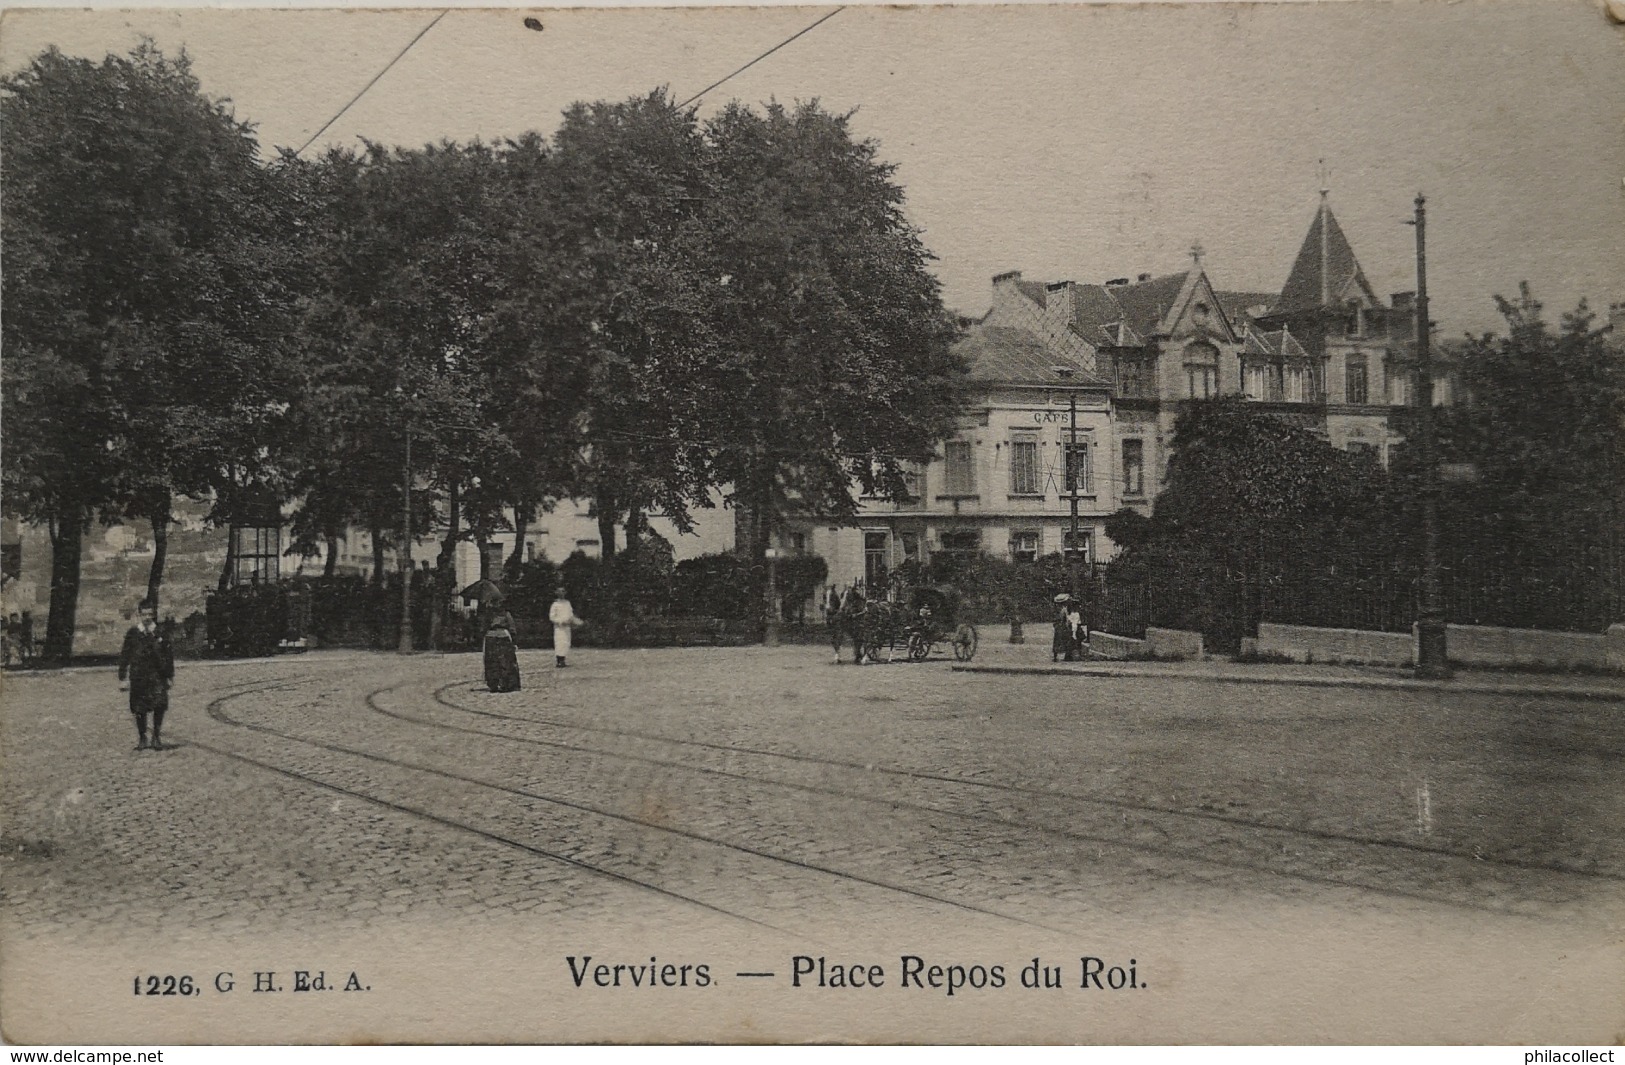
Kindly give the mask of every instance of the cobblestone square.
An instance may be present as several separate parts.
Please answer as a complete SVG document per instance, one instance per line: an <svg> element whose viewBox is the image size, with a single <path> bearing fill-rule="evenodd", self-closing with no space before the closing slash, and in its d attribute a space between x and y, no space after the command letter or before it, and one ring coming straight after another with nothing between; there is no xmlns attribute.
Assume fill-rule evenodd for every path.
<svg viewBox="0 0 1625 1065"><path fill-rule="evenodd" d="M521 654L522 692L485 692L476 656L325 654L181 665L162 752L140 752L110 669L7 675L4 699L3 1009L8 1038L125 1042L154 1031L176 1041L384 1038L1041 1039L1080 1041L1611 1041L1622 1022L1621 888L1625 876L1625 724L1619 704L1563 698L1209 682L1193 675L1117 678L956 673L943 663L835 667L826 648L584 651L563 671L539 653ZM1084 956L1135 969L1136 993L1067 987L1064 1000L965 987L952 999L924 988L842 992L789 985L792 956L884 961L895 987L903 954L945 964L1002 963L1009 986L1032 958L1063 959L1072 985ZM633 963L708 960L711 988L577 988L566 957ZM321 1010L244 991L257 971L291 981L294 968L370 983L376 990L323 997ZM228 970L245 989L155 1006L130 992L135 976L183 970L211 980ZM1037 661L1035 650L990 648L993 661Z"/></svg>

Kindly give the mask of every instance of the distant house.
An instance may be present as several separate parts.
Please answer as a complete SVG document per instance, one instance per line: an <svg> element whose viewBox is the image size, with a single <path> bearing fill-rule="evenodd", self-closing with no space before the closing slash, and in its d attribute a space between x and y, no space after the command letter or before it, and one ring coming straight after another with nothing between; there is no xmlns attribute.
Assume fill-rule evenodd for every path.
<svg viewBox="0 0 1625 1065"><path fill-rule="evenodd" d="M1398 292L1386 303L1375 294L1324 196L1279 294L1218 289L1204 268L1199 246L1184 272L1119 278L1099 284L1030 281L1014 270L993 277L991 308L982 319L964 322L958 349L970 366L964 419L930 464L913 472L908 501L865 500L855 524L834 526L806 516L787 521L777 547L824 556L834 583L875 582L900 564L943 553L986 552L1021 562L1054 552L1075 553L1085 561L1109 561L1117 549L1104 534L1104 518L1123 507L1148 510L1164 483L1174 422L1183 405L1194 399L1236 394L1324 435L1336 447L1365 452L1384 464L1398 436L1390 415L1413 401L1414 294ZM1077 483L1079 536L1071 540L1072 484ZM1077 409L1076 449L1071 449L1073 401Z"/></svg>

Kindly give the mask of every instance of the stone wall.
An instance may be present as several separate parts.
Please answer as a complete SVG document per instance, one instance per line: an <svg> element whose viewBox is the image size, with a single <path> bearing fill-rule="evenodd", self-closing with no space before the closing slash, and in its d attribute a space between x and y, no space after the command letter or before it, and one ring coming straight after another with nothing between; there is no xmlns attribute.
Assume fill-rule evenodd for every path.
<svg viewBox="0 0 1625 1065"><path fill-rule="evenodd" d="M1152 656L1160 658L1182 658L1192 660L1200 660L1204 653L1202 635L1196 632L1148 627L1146 631L1145 648Z"/></svg>
<svg viewBox="0 0 1625 1065"><path fill-rule="evenodd" d="M1263 623L1259 625L1258 652L1263 655L1283 655L1298 662L1354 662L1408 666L1414 664L1415 642L1413 634Z"/></svg>
<svg viewBox="0 0 1625 1065"><path fill-rule="evenodd" d="M1145 641L1104 632L1096 630L1091 633L1090 650L1097 654L1109 659L1119 659L1144 657L1146 652Z"/></svg>
<svg viewBox="0 0 1625 1065"><path fill-rule="evenodd" d="M1530 666L1625 670L1625 624L1613 624L1606 634L1597 634L1448 624L1447 629L1448 656L1452 662L1466 666L1497 667ZM1415 665L1415 633L1397 633L1261 623L1258 640L1259 654L1280 654L1297 661L1352 662L1406 666Z"/></svg>
<svg viewBox="0 0 1625 1065"><path fill-rule="evenodd" d="M1609 638L1605 635L1481 626L1447 625L1447 655L1452 662L1472 666L1577 666L1600 669L1608 668L1607 643Z"/></svg>

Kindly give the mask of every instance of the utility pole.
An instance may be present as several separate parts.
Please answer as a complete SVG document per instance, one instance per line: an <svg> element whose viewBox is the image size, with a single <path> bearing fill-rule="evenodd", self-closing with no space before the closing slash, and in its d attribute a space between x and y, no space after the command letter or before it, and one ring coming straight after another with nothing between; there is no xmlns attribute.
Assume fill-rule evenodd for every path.
<svg viewBox="0 0 1625 1065"><path fill-rule="evenodd" d="M1077 449L1077 420L1076 387L1069 387L1069 442L1066 462L1064 466L1069 484L1070 504L1070 537L1066 553L1068 564L1069 591L1075 598L1080 595L1079 569L1080 565L1080 533L1078 483L1081 466ZM1055 371L1068 385L1075 371L1072 367L1056 366Z"/></svg>
<svg viewBox="0 0 1625 1065"><path fill-rule="evenodd" d="M1418 449L1420 453L1422 482L1420 494L1423 546L1420 597L1417 625L1417 676L1429 679L1447 679L1451 673L1448 661L1446 620L1443 606L1438 555L1438 522L1439 472L1434 420L1433 371L1430 349L1431 326L1427 291L1425 247L1425 197L1420 194L1415 199L1415 218L1417 269L1416 336L1419 410L1417 420Z"/></svg>

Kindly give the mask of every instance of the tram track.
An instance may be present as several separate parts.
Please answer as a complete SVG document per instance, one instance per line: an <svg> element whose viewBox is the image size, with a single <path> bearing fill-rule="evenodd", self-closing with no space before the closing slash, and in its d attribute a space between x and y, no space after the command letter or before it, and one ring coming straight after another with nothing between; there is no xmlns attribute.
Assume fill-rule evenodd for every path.
<svg viewBox="0 0 1625 1065"><path fill-rule="evenodd" d="M1169 817L1307 839L1337 845L1387 850L1522 872L1535 872L1611 882L1625 882L1625 874L1433 846L1389 838L1353 835L1297 826L1283 826L1214 811L1180 809L1050 789L1034 788L904 768L863 764L835 758L686 739L638 730L583 724L548 718L523 717L470 707L445 697L447 692L467 684L465 680L440 685L430 694L437 704L457 712L516 724L559 728L723 753L776 759L933 784L945 784L1031 798L1070 802L1112 809L1127 815ZM1452 901L1433 896L1224 859L1185 850L1080 833L1047 825L889 798L593 746L486 731L388 711L369 700L369 707L388 716L436 728L596 755L818 794L1053 834L1076 841L1121 847L1239 870L1297 879L1323 885L1363 889L1430 902ZM1169 835L1153 821L1147 822L1155 831Z"/></svg>
<svg viewBox="0 0 1625 1065"><path fill-rule="evenodd" d="M800 933L759 920L628 875L616 872L461 821L350 788L199 740L190 740L189 746L290 779L310 787L351 798L424 821L456 830L626 886L647 892L741 922L800 939ZM373 756L288 735L277 730L233 719L223 711L225 704L235 699L272 690L291 690L299 681L283 680L234 691L210 701L205 708L209 718L229 727L248 729L323 748L336 753L349 753L364 757ZM392 762L400 768L416 768L400 762Z"/></svg>
<svg viewBox="0 0 1625 1065"><path fill-rule="evenodd" d="M416 773L421 773L630 825L680 839L783 865L802 873L817 874L976 915L1069 936L1072 931L943 896L825 866L727 840L523 788L514 788L477 777L297 735L268 726L239 720L226 713L223 706L234 698L281 686L274 684L229 694L208 704L208 716L225 726L250 730L346 756L360 758ZM645 881L425 810L346 788L291 769L199 742L198 747L328 790L348 795L377 805L472 834L663 895L797 938L806 938L802 933L766 922ZM364 699L373 711L392 716L377 706L377 697L411 682L400 682L370 691Z"/></svg>

